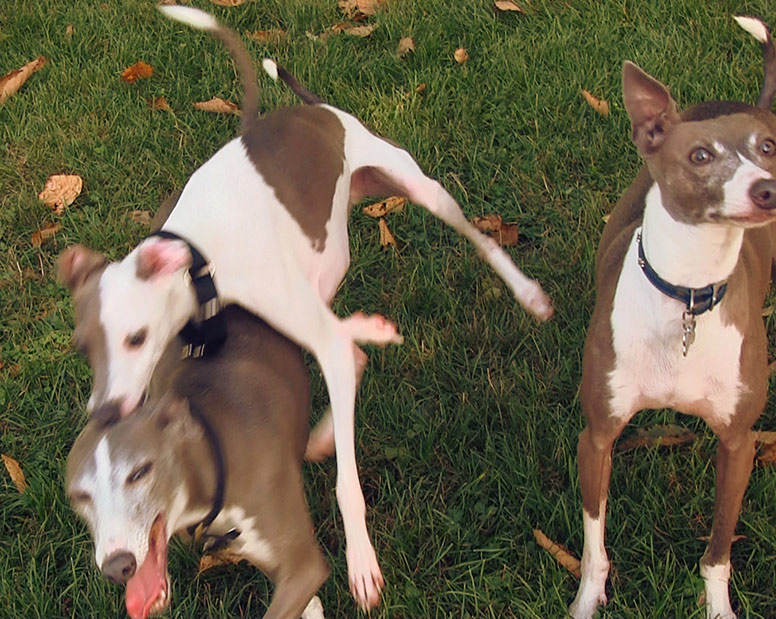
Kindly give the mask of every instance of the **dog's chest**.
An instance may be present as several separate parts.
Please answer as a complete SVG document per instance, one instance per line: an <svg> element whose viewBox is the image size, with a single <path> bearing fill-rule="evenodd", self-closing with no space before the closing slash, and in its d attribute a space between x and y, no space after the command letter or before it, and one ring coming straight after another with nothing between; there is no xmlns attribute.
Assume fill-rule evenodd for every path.
<svg viewBox="0 0 776 619"><path fill-rule="evenodd" d="M614 369L609 373L608 381L612 398L609 404L613 415L628 417L639 409L669 407L690 414L716 417L723 421L733 415L741 387L739 360L743 336L735 326L723 323L719 307L698 316L694 340L685 358L682 353L682 304L664 295L647 280L637 263L637 245L634 237L627 252L615 293L611 315L614 355Z"/></svg>

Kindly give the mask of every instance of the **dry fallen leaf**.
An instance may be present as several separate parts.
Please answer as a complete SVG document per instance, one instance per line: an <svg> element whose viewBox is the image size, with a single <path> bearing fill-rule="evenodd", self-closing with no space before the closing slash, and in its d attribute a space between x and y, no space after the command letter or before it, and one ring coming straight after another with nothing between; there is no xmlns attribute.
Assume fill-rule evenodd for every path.
<svg viewBox="0 0 776 619"><path fill-rule="evenodd" d="M366 37L370 35L375 29L377 27L376 24L364 24L366 25L348 27L343 30L344 33L353 36L362 37Z"/></svg>
<svg viewBox="0 0 776 619"><path fill-rule="evenodd" d="M494 4L495 4L495 8L499 11L508 12L519 12L524 14L526 13L525 9L521 7L511 0L496 0Z"/></svg>
<svg viewBox="0 0 776 619"><path fill-rule="evenodd" d="M214 4L220 6L227 7L231 7L238 6L244 3L247 0L209 0Z"/></svg>
<svg viewBox="0 0 776 619"><path fill-rule="evenodd" d="M200 574L207 570L218 566L238 563L244 559L244 557L228 550L222 550L217 552L203 555L200 559L198 570L198 574Z"/></svg>
<svg viewBox="0 0 776 619"><path fill-rule="evenodd" d="M152 99L148 100L148 104L151 109L154 110L166 111L171 112L172 110L167 101L165 97L160 96Z"/></svg>
<svg viewBox="0 0 776 619"><path fill-rule="evenodd" d="M610 218L610 214L605 214L602 218L603 222L606 223L608 222Z"/></svg>
<svg viewBox="0 0 776 619"><path fill-rule="evenodd" d="M755 431L755 441L766 444L776 443L776 431Z"/></svg>
<svg viewBox="0 0 776 619"><path fill-rule="evenodd" d="M193 104L196 109L203 111L217 113L240 115L241 111L238 105L219 97L213 97L212 99L202 102L196 102Z"/></svg>
<svg viewBox="0 0 776 619"><path fill-rule="evenodd" d="M757 461L763 464L776 464L776 443L764 443L762 448L757 455Z"/></svg>
<svg viewBox="0 0 776 619"><path fill-rule="evenodd" d="M368 205L363 208L363 213L374 218L382 217L388 213L395 211L402 211L407 201L405 197L392 196L381 201Z"/></svg>
<svg viewBox="0 0 776 619"><path fill-rule="evenodd" d="M397 50L397 54L401 59L410 53L415 51L414 41L412 37L404 37L399 42Z"/></svg>
<svg viewBox="0 0 776 619"><path fill-rule="evenodd" d="M605 117L609 117L609 105L607 101L602 99L597 98L588 91L584 89L580 91L587 102L596 112Z"/></svg>
<svg viewBox="0 0 776 619"><path fill-rule="evenodd" d="M490 214L482 216L473 218L472 223L477 229L484 233L488 234L502 246L516 246L519 238L518 227L516 223L504 223L500 214Z"/></svg>
<svg viewBox="0 0 776 619"><path fill-rule="evenodd" d="M73 203L82 190L83 186L83 181L81 177L77 175L59 174L61 175L53 175L47 179L43 189L38 196L41 201L58 215L62 215L66 207Z"/></svg>
<svg viewBox="0 0 776 619"><path fill-rule="evenodd" d="M380 234L380 243L383 248L389 245L396 246L396 241L393 235L390 231L387 224L382 216L378 221L378 223Z"/></svg>
<svg viewBox="0 0 776 619"><path fill-rule="evenodd" d="M547 550L560 565L564 567L576 577L581 578L581 573L580 569L581 563L577 558L570 554L568 550L561 545L556 543L551 540L539 529L534 529L533 534L539 546Z"/></svg>
<svg viewBox="0 0 776 619"><path fill-rule="evenodd" d="M347 18L357 21L361 21L375 14L379 5L385 0L338 0L338 6Z"/></svg>
<svg viewBox="0 0 776 619"><path fill-rule="evenodd" d="M283 39L287 34L285 30L277 28L266 30L258 30L251 32L246 30L246 36L255 41L262 44L266 44L277 43Z"/></svg>
<svg viewBox="0 0 776 619"><path fill-rule="evenodd" d="M152 215L149 211L143 210L134 210L129 212L128 217L135 223L142 226L146 227L150 227L152 219Z"/></svg>
<svg viewBox="0 0 776 619"><path fill-rule="evenodd" d="M151 77L153 73L153 68L143 61L139 61L124 70L121 75L121 79L128 83L134 83L139 79L143 79Z"/></svg>
<svg viewBox="0 0 776 619"><path fill-rule="evenodd" d="M73 37L72 36L74 32L74 25L70 24L66 27L65 34L67 38Z"/></svg>
<svg viewBox="0 0 776 619"><path fill-rule="evenodd" d="M44 241L54 236L58 231L62 229L62 225L59 223L46 223L43 228L35 232L31 236L31 242L33 247L40 247Z"/></svg>
<svg viewBox="0 0 776 619"><path fill-rule="evenodd" d="M767 317L773 314L773 310L774 312L774 308L771 304L771 306L767 306L762 309L761 316L763 317Z"/></svg>
<svg viewBox="0 0 776 619"><path fill-rule="evenodd" d="M24 493L28 486L23 472L18 462L14 459L2 453L2 459L9 474L17 489L20 494Z"/></svg>
<svg viewBox="0 0 776 619"><path fill-rule="evenodd" d="M418 94L422 93L426 90L427 86L428 85L424 82L422 82L415 89Z"/></svg>
<svg viewBox="0 0 776 619"><path fill-rule="evenodd" d="M647 429L639 429L637 434L617 443L617 451L620 452L636 448L656 446L658 447L673 446L694 441L696 437L694 433L677 426L671 425L657 425Z"/></svg>
<svg viewBox="0 0 776 619"><path fill-rule="evenodd" d="M469 57L468 53L466 49L461 47L461 48L456 49L454 53L454 57L457 63L462 64L468 61Z"/></svg>
<svg viewBox="0 0 776 619"><path fill-rule="evenodd" d="M22 67L12 71L0 78L0 104L4 103L6 99L17 91L26 81L31 75L45 65L47 61L46 57L41 56Z"/></svg>

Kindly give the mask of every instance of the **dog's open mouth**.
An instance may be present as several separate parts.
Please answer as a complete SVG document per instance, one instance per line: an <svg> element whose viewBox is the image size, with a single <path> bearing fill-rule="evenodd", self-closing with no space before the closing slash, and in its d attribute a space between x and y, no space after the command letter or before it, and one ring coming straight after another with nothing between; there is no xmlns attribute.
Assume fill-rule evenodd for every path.
<svg viewBox="0 0 776 619"><path fill-rule="evenodd" d="M167 574L167 546L166 523L164 516L160 513L154 521L149 534L149 547L144 562L139 566L134 575L127 583L125 604L128 613L132 619L146 619L150 613L161 611L168 604L169 586Z"/></svg>

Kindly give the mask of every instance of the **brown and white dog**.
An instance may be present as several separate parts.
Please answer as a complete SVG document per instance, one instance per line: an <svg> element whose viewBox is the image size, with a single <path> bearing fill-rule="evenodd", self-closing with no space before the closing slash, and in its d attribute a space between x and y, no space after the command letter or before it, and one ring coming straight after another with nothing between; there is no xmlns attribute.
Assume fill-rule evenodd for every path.
<svg viewBox="0 0 776 619"><path fill-rule="evenodd" d="M581 401L587 425L578 439L578 464L583 503L584 541L581 583L569 613L577 619L592 617L598 605L606 602L605 586L609 565L604 545L605 517L613 442L638 410L668 407L703 418L719 438L714 518L710 541L699 566L704 583L708 619L734 618L728 595L731 540L753 463L754 440L751 428L765 406L767 383L767 345L761 310L771 277L776 247L776 118L770 111L776 84L776 52L766 27L758 20L737 17L737 21L763 44L765 79L757 108L740 102L714 102L697 105L680 114L666 88L630 62L623 67L624 103L632 124L633 139L646 164L613 211L603 233L597 255L596 274L597 298L584 349Z"/></svg>
<svg viewBox="0 0 776 619"><path fill-rule="evenodd" d="M275 591L265 617L322 619L323 611L316 593L330 571L317 543L304 496L301 465L309 421L309 377L300 348L259 319L234 305L223 309L229 337L219 354L211 358L179 360L180 344L173 343L155 369L150 399L130 416L122 417L116 405L97 409L76 440L67 459L66 488L73 507L87 521L95 544L95 560L105 576L117 583L126 583L126 607L131 618L144 618L163 609L170 602L170 585L167 570L168 538L205 521L207 539L224 539L232 550L262 570L275 583ZM83 276L81 287L97 286L104 263ZM75 290L76 304L86 299Z"/></svg>
<svg viewBox="0 0 776 619"><path fill-rule="evenodd" d="M243 81L242 135L229 142L191 176L163 230L180 238L147 238L122 260L108 265L101 273L91 306L100 328L98 333L79 333L91 359L95 382L89 404L92 410L113 402L126 414L137 408L163 349L200 309L185 274L193 262L189 243L208 257L222 303L236 303L267 321L273 327L313 353L321 368L330 397L338 471L337 492L346 538L350 588L363 609L377 605L383 580L365 522L365 505L357 471L354 442L354 406L357 378L357 343L401 343L396 327L380 316L352 315L342 320L333 314L329 305L350 264L347 221L351 206L366 196L402 195L423 206L471 240L484 258L507 283L519 302L540 319L550 318L552 306L539 285L523 275L504 251L470 224L453 198L438 182L426 176L406 151L371 133L354 117L325 103L277 110L258 118L258 88L254 70L239 40L207 13L189 7L160 6L165 15L211 33L226 42ZM95 259L93 251L75 246L62 259L74 272Z"/></svg>

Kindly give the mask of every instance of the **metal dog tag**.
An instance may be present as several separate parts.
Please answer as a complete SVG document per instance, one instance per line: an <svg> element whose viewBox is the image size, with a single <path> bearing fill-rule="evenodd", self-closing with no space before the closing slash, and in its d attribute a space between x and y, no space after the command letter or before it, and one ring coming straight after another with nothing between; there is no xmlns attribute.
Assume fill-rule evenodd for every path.
<svg viewBox="0 0 776 619"><path fill-rule="evenodd" d="M683 331L682 336L682 351L683 357L686 357L690 346L692 345L695 340L695 336L696 320L695 315L691 314L684 310L682 318L682 327Z"/></svg>

